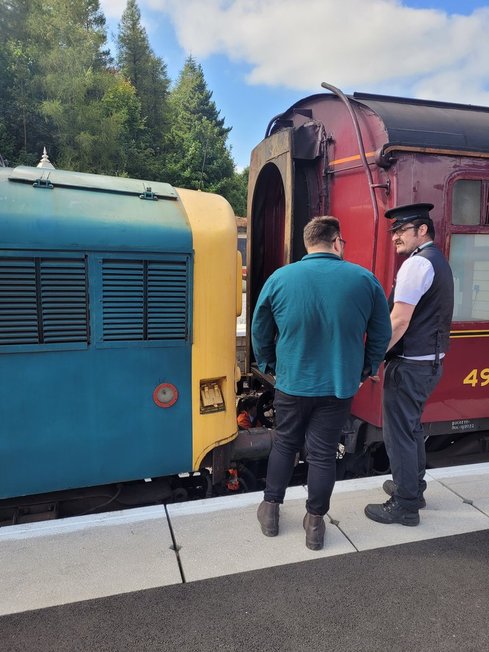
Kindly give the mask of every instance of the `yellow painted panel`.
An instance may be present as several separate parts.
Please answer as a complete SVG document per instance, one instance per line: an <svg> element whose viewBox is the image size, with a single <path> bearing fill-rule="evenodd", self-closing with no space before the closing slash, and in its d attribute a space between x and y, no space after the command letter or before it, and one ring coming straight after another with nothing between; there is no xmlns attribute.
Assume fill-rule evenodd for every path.
<svg viewBox="0 0 489 652"><path fill-rule="evenodd" d="M236 315L238 304L237 253L237 232L235 216L229 203L222 197L198 191L177 189L192 229L194 256L192 374L193 469L197 470L206 453L216 446L232 439L237 433L235 398L236 364ZM201 380L223 378L222 389L225 406L225 411L205 414L200 414L199 394Z"/></svg>

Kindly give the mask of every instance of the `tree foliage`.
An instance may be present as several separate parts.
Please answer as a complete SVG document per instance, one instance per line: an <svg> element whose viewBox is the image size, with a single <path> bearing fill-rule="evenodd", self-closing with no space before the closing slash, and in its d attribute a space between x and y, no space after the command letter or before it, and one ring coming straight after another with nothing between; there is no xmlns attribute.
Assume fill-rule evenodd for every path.
<svg viewBox="0 0 489 652"><path fill-rule="evenodd" d="M235 172L232 177L224 179L220 191L223 196L225 196L232 206L237 217L238 216L245 217L247 214L247 194L249 174L249 166L241 172Z"/></svg>
<svg viewBox="0 0 489 652"><path fill-rule="evenodd" d="M115 64L108 50L105 19L98 0L0 0L0 35L3 46L0 50L0 152L12 164L36 164L45 145L55 167L89 172L132 176L136 178L165 180L173 185L221 193L231 202L237 214L245 215L247 173L236 173L227 140L230 128L225 126L206 83L202 67L192 57L188 57L172 90L165 63L151 49L136 0L128 0L119 25Z"/></svg>
<svg viewBox="0 0 489 652"><path fill-rule="evenodd" d="M151 51L145 28L141 24L141 16L136 0L128 0L126 8L122 15L117 39L118 49L117 60L120 72L128 79L135 89L141 105L142 117L148 130L148 134L155 148L161 149L165 132L168 124L168 92L170 81L167 72L166 64Z"/></svg>
<svg viewBox="0 0 489 652"><path fill-rule="evenodd" d="M230 129L224 126L224 119L221 118L205 81L202 67L189 55L170 96L171 119L166 160L169 175L175 185L214 192L221 192L225 180L234 175L234 165L226 141Z"/></svg>

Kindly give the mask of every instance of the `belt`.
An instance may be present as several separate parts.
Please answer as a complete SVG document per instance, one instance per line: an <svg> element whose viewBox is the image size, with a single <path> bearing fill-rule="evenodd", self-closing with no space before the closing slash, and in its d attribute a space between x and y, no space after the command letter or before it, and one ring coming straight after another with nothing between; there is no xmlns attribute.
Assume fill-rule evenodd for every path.
<svg viewBox="0 0 489 652"><path fill-rule="evenodd" d="M399 356L396 356L392 359L395 360L402 361L403 363L419 365L420 366L436 366L436 360L420 360L410 359ZM438 365L442 365L444 358L440 358L438 361Z"/></svg>

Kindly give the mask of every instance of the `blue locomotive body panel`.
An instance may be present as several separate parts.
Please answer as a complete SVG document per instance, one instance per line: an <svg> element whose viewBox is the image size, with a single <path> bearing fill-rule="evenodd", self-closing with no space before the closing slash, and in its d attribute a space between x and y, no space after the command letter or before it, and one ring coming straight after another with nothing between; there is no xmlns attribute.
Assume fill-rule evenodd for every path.
<svg viewBox="0 0 489 652"><path fill-rule="evenodd" d="M1 498L14 496L171 474L191 467L191 414L189 389L190 385L190 355L188 347L162 352L160 348L108 349L101 351L89 346L88 351L57 351L38 355L20 354L8 358L9 364L2 364L0 411L4 416L0 432L0 476ZM180 390L178 403L166 410L157 407L152 400L152 392L160 380L170 380Z"/></svg>
<svg viewBox="0 0 489 652"><path fill-rule="evenodd" d="M0 498L165 475L179 472L192 467L192 276L193 266L192 233L185 211L171 185L153 183L150 191L139 181L57 171L40 171L33 168L0 169ZM160 407L152 395L161 382L174 385L179 398L170 407ZM36 176L45 175L36 188Z"/></svg>

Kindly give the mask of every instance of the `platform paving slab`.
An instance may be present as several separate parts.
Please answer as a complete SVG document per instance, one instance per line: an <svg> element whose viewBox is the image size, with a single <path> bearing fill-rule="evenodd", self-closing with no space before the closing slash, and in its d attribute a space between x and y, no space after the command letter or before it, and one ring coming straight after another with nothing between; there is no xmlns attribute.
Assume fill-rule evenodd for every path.
<svg viewBox="0 0 489 652"><path fill-rule="evenodd" d="M428 472L430 476L452 491L462 499L468 502L485 514L489 517L489 475L488 464L475 464L468 466L463 466L441 469L433 469Z"/></svg>
<svg viewBox="0 0 489 652"><path fill-rule="evenodd" d="M12 613L171 584L180 583L181 578L164 509L159 507L86 517L72 518L50 523L21 525L0 529L0 614Z"/></svg>
<svg viewBox="0 0 489 652"><path fill-rule="evenodd" d="M200 501L200 506L193 503L168 505L168 511L177 544L186 582L247 571L354 552L354 548L339 529L327 523L325 545L322 551L312 551L305 547L305 534L302 524L305 513L306 490L300 486L288 489L285 502L280 509L279 535L275 537L264 537L256 517L257 508L263 497L262 492L229 498Z"/></svg>
<svg viewBox="0 0 489 652"><path fill-rule="evenodd" d="M368 503L384 503L388 497L382 490L382 484L388 476L373 478L362 484L363 490L355 490L360 481L346 481L336 484L328 515L343 533L350 540L357 550L365 550L482 530L489 529L489 520L488 516L470 504L464 502L463 498L450 488L457 477L460 482L464 479L462 475L449 474L449 470L445 470L445 484L427 474L428 487L425 493L427 507L420 511L420 524L415 527L409 527L398 524L385 525L372 521L365 516L364 509ZM482 478L487 479L485 496L489 495L489 474L486 467L486 475L481 474L471 481L472 486L468 480L469 476L465 476L467 495L473 495Z"/></svg>

